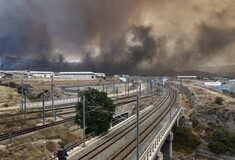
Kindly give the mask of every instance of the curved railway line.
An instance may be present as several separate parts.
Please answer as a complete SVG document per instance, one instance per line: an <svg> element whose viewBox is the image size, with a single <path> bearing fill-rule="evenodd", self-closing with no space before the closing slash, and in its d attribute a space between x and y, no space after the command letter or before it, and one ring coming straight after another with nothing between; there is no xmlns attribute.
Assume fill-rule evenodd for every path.
<svg viewBox="0 0 235 160"><path fill-rule="evenodd" d="M143 143L144 141L152 132L161 122L169 112L170 110L170 106L174 104L176 100L176 96L174 91L173 93L173 102L170 102L170 104L164 110L161 115L154 120L144 131L140 133L140 139L139 144ZM128 159L128 157L136 148L136 139L135 137L132 141L123 148L110 159L113 160L121 160ZM126 151L127 151L128 149L128 152L123 152Z"/></svg>
<svg viewBox="0 0 235 160"><path fill-rule="evenodd" d="M50 127L51 127L68 122L73 121L74 119L74 117L70 117L63 120L58 121L43 125L30 128L29 128L7 132L0 134L0 141L3 141L13 137L15 137L30 133L36 131ZM119 102L118 105L121 105L134 102L136 101L135 97L137 96L133 95L131 96L123 97L119 99L119 100L128 99L127 100L123 102ZM72 114L77 112L75 111L66 111L68 112L57 113L57 116L61 115ZM145 99L150 97L151 96L155 95L158 93L154 93L152 94L145 94L141 96L141 99ZM4 124L9 123L20 121L19 118L18 120L5 122L0 122L0 124ZM31 118L27 118L26 120L34 120L41 119L41 117L35 117ZM33 114L38 113L42 113L42 111L32 111L27 113ZM74 106L71 106L67 107L62 107L64 108L62 109L74 108ZM24 113L19 113L21 114L16 113L18 114L11 114L12 116L15 115L24 115ZM57 108L57 110L61 110L62 108ZM47 111L51 111L51 109L47 109ZM0 115L0 118L4 117L3 116L1 117ZM129 99L127 98L131 98L133 99ZM26 119L22 119L20 120L24 120Z"/></svg>
<svg viewBox="0 0 235 160"><path fill-rule="evenodd" d="M96 159L97 156L103 152L108 148L113 145L120 139L124 137L136 128L136 124L132 123L130 126L126 126L125 128L111 136L106 140L105 141L94 148L87 152L82 155L76 155L76 158L71 158L74 159L80 160L87 159ZM162 120L167 114L170 110L170 106L174 104L176 99L176 95L174 90L172 93L173 98L173 102L170 102L168 106L166 107L161 115L162 116L156 117L156 118L144 131L140 133L140 143L144 142L143 141L152 131ZM135 141L136 139L135 137L129 144L125 144L126 147L122 148L119 152L112 156L111 159L125 159L136 147ZM162 105L163 106L167 101L167 100L170 96L170 89L168 89L166 97L151 110L142 114L140 118L140 124L144 123L146 120L157 112L158 112ZM125 151L129 150L129 152Z"/></svg>

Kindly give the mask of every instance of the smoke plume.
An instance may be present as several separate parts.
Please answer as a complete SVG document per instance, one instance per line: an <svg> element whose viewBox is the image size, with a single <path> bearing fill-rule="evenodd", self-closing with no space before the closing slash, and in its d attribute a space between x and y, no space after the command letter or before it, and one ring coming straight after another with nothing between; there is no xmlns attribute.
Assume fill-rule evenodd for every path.
<svg viewBox="0 0 235 160"><path fill-rule="evenodd" d="M226 0L222 2L218 0L199 1L171 0L162 1L158 0L128 0L124 1L110 0L65 0L50 0L46 1L24 0L1 0L0 7L0 56L17 58L16 63L10 64L9 69L51 70L56 71L96 71L109 73L142 74L154 74L158 70L183 70L194 69L200 66L211 66L231 64L235 63L234 45L235 43L235 6L233 0ZM0 69L8 69L1 66Z"/></svg>

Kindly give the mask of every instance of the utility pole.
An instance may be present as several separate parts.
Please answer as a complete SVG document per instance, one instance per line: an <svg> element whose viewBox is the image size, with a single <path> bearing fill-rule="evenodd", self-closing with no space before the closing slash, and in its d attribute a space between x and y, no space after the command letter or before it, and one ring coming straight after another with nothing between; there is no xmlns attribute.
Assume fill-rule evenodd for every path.
<svg viewBox="0 0 235 160"><path fill-rule="evenodd" d="M43 111L43 124L45 124L45 93L43 88L43 99L42 103Z"/></svg>
<svg viewBox="0 0 235 160"><path fill-rule="evenodd" d="M116 113L118 113L118 107L119 109L118 104L118 88L117 86L116 93L116 108L115 106L116 110Z"/></svg>
<svg viewBox="0 0 235 160"><path fill-rule="evenodd" d="M136 157L137 155L137 160L139 160L139 94L137 94L137 99L136 114L136 122L137 130L136 129L137 136L136 140L137 139L136 143L137 143L136 153L137 153Z"/></svg>
<svg viewBox="0 0 235 160"><path fill-rule="evenodd" d="M8 131L9 137L9 142L11 145L12 141L12 130L10 130Z"/></svg>
<svg viewBox="0 0 235 160"><path fill-rule="evenodd" d="M52 115L55 120L56 120L56 115L54 105L54 82L53 75L51 75L51 94L52 100L51 98L52 102Z"/></svg>
<svg viewBox="0 0 235 160"><path fill-rule="evenodd" d="M85 144L86 137L85 139L85 96L83 96L83 147L87 146Z"/></svg>
<svg viewBox="0 0 235 160"><path fill-rule="evenodd" d="M115 84L114 82L113 89L113 96L115 96Z"/></svg>
<svg viewBox="0 0 235 160"><path fill-rule="evenodd" d="M130 90L129 85L129 77L128 80L128 97L129 95L129 88Z"/></svg>
<svg viewBox="0 0 235 160"><path fill-rule="evenodd" d="M118 88L117 86L116 98L116 102L118 105Z"/></svg>
<svg viewBox="0 0 235 160"><path fill-rule="evenodd" d="M26 112L26 96L24 96L24 108L25 120L25 122L27 117L26 116L27 113Z"/></svg>
<svg viewBox="0 0 235 160"><path fill-rule="evenodd" d="M172 119L172 104L171 106L172 102L171 104L172 100L172 97L173 99L172 94L170 94L170 104L171 102L170 107L170 123Z"/></svg>
<svg viewBox="0 0 235 160"><path fill-rule="evenodd" d="M24 94L23 91L24 93L23 84L23 79L21 79L21 109L23 112L24 104Z"/></svg>
<svg viewBox="0 0 235 160"><path fill-rule="evenodd" d="M153 87L151 78L150 81L151 93L153 92L153 88L151 87Z"/></svg>

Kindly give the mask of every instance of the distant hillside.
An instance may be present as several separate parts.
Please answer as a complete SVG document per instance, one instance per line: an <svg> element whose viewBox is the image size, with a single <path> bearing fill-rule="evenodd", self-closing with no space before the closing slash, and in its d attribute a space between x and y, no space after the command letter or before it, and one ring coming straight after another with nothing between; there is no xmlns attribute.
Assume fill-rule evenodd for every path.
<svg viewBox="0 0 235 160"><path fill-rule="evenodd" d="M155 76L153 75L162 76L196 76L202 78L208 77L206 78L208 78L220 76L218 74L206 72L200 71L193 71L195 70L189 71L183 71L179 72L181 71L165 70L155 70L154 72L152 71L147 72L147 71L143 73L146 73L146 75L150 75Z"/></svg>
<svg viewBox="0 0 235 160"><path fill-rule="evenodd" d="M235 65L230 65L226 66L212 67L202 67L198 68L198 70L212 73L218 74L225 77L235 78Z"/></svg>
<svg viewBox="0 0 235 160"><path fill-rule="evenodd" d="M49 70L58 72L59 71L78 71L78 67L75 67L80 63L69 63L49 62L44 62L35 60L31 60L24 58L15 58L3 56L0 56L0 70ZM188 76L192 75L204 78L205 77L209 77L207 78L218 76L218 75L227 76L233 78L235 78L235 65L229 65L231 66L215 67L202 67L192 71L182 71L182 72L171 70L162 70L158 69L154 70L139 70L135 73L116 73L114 70L113 73L105 73L109 75L116 74L123 74L136 75L165 76L173 76L184 75L184 76L188 75ZM98 71L101 72L107 72L105 71ZM96 70L92 70L95 71L96 73Z"/></svg>
<svg viewBox="0 0 235 160"><path fill-rule="evenodd" d="M196 76L202 78L206 78L204 77L208 78L220 76L218 74L206 72L198 71L181 71L183 72L178 72L178 75L184 76L189 75Z"/></svg>

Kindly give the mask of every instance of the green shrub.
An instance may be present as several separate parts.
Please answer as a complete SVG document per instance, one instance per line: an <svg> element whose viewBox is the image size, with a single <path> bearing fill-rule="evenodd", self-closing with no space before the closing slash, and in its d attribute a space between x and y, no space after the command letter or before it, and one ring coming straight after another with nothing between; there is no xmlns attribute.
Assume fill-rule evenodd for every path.
<svg viewBox="0 0 235 160"><path fill-rule="evenodd" d="M212 135L212 137L208 145L208 146L211 150L213 152L217 154L222 154L226 152L228 152L235 153L235 132L231 132L227 129L225 128L221 128L216 130L215 130Z"/></svg>
<svg viewBox="0 0 235 160"><path fill-rule="evenodd" d="M14 82L9 82L9 87L13 88L17 88L17 84Z"/></svg>
<svg viewBox="0 0 235 160"><path fill-rule="evenodd" d="M4 126L8 128L15 127L17 125L14 123L8 123Z"/></svg>
<svg viewBox="0 0 235 160"><path fill-rule="evenodd" d="M26 97L30 100L37 100L38 98L38 96L36 95L30 95Z"/></svg>
<svg viewBox="0 0 235 160"><path fill-rule="evenodd" d="M227 148L224 143L219 142L215 141L213 141L209 143L208 146L214 153L221 154L225 153L227 150Z"/></svg>
<svg viewBox="0 0 235 160"><path fill-rule="evenodd" d="M222 105L224 100L222 97L216 97L214 102L217 104Z"/></svg>
<svg viewBox="0 0 235 160"><path fill-rule="evenodd" d="M11 100L13 99L13 94L8 94L8 99Z"/></svg>
<svg viewBox="0 0 235 160"><path fill-rule="evenodd" d="M194 134L192 133L191 129L184 127L175 127L174 129L173 127L174 138L173 143L176 147L174 148L177 150L184 150L190 152L194 149L201 143L199 137L198 137Z"/></svg>
<svg viewBox="0 0 235 160"><path fill-rule="evenodd" d="M2 107L8 107L10 106L6 103L2 105L4 106Z"/></svg>

